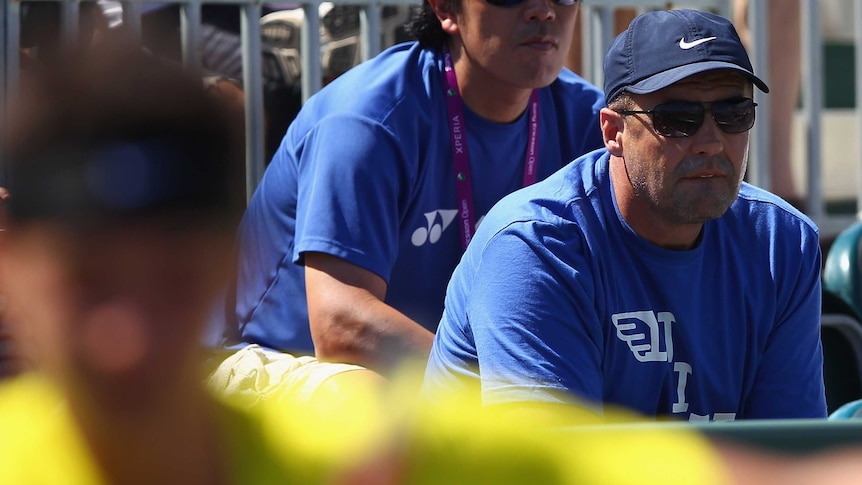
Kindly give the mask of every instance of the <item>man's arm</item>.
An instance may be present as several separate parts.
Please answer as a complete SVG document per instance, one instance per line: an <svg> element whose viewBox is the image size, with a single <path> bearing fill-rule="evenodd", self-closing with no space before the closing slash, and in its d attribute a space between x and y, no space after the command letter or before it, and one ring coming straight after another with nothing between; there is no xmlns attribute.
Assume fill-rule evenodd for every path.
<svg viewBox="0 0 862 485"><path fill-rule="evenodd" d="M322 253L311 252L304 255L306 288L310 329L317 356L321 361L335 361L357 364L387 374L406 358L428 359L434 334L384 302L387 286L386 282L376 274L339 258Z"/></svg>
<svg viewBox="0 0 862 485"><path fill-rule="evenodd" d="M794 275L795 279L782 281L783 287L788 289L779 294L776 319L758 364L756 380L746 400L744 413L746 418L810 418L825 417L827 413L823 375L823 358L820 337L821 299L821 254L817 238L815 233L802 241L799 256L792 253L771 263L775 266L785 266L784 274Z"/></svg>
<svg viewBox="0 0 862 485"><path fill-rule="evenodd" d="M603 331L596 310L596 291L579 234L571 226L540 222L511 223L481 247L481 264L467 277L470 285L469 294L461 295L463 306L461 318L468 322L482 384L482 401L484 405L519 405L529 402L552 403L569 403L574 395L588 403L600 403L603 397L602 356ZM446 313L456 302L458 289L447 294ZM460 280L449 288L463 287L467 284ZM438 333L448 330L443 319ZM457 268L455 274L464 277Z"/></svg>

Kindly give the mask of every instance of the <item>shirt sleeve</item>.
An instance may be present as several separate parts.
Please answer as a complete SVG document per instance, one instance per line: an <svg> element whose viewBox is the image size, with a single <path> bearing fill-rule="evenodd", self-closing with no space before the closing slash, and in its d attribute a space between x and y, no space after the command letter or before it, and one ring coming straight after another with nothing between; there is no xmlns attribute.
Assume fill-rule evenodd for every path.
<svg viewBox="0 0 862 485"><path fill-rule="evenodd" d="M751 392L745 401L744 418L757 418L814 418L825 417L827 413L823 376L823 360L820 337L821 293L820 269L821 265L821 253L815 234L802 245L802 254L795 252L792 257L772 262L775 267L782 265L785 269L779 274L790 274L781 283L776 319L760 360Z"/></svg>
<svg viewBox="0 0 862 485"><path fill-rule="evenodd" d="M483 251L467 304L467 315L476 345L484 405L532 401L557 402L571 402L573 397L588 400L580 403L599 411L602 394L601 370L603 338L594 303L595 291L579 231L570 226L558 227L544 223L529 222L512 224L489 240Z"/></svg>
<svg viewBox="0 0 862 485"><path fill-rule="evenodd" d="M409 160L391 132L377 122L357 116L331 116L320 120L307 135L300 153L296 235L294 261L302 263L302 253L313 251L333 255L371 271L388 281L395 257L398 253L398 232L402 203L413 184L410 175Z"/></svg>

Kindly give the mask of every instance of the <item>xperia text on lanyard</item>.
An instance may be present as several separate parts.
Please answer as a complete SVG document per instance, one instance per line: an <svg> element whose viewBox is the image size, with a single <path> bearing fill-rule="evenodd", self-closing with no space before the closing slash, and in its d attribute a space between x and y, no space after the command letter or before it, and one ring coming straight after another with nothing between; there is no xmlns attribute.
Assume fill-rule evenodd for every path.
<svg viewBox="0 0 862 485"><path fill-rule="evenodd" d="M445 81L447 112L449 118L450 138L454 162L456 190L458 201L458 209L462 246L465 250L475 231L476 226L473 202L465 123L462 100L458 86L451 55L448 46L444 46L443 51L444 59ZM529 107L529 122L528 139L523 182L523 186L528 186L536 182L537 147L539 123L539 107L537 91L533 90L530 96Z"/></svg>

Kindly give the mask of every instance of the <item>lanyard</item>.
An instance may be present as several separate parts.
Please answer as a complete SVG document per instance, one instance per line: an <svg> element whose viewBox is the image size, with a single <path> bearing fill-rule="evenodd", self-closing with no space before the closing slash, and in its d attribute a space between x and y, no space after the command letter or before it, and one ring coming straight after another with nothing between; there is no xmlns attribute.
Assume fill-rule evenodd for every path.
<svg viewBox="0 0 862 485"><path fill-rule="evenodd" d="M449 120L450 135L455 171L455 178L462 247L465 250L475 231L475 220L466 133L462 102L450 53L448 46L444 45L443 51L444 57L445 81L447 109ZM524 173L523 186L527 186L536 182L537 147L539 123L539 106L537 93L535 89L530 94L529 109L528 142L527 147Z"/></svg>

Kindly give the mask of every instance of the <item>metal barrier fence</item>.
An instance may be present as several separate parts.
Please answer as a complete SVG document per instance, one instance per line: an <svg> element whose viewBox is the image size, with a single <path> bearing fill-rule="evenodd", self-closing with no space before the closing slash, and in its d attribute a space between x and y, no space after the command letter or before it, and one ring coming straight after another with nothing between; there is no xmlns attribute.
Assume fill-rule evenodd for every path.
<svg viewBox="0 0 862 485"><path fill-rule="evenodd" d="M201 5L224 4L237 5L241 12L242 74L245 91L246 159L246 189L250 196L264 171L264 121L261 25L262 5L259 0L183 0L170 2L180 6L180 24L183 61L193 69L200 69L202 48L201 29ZM821 155L822 133L823 63L818 0L801 0L803 77L802 90L807 176L807 212L818 225L824 235L834 235L855 220L856 215L827 215L824 204ZM729 17L732 12L732 0L687 0L676 2L657 0L582 0L582 40L584 64L582 75L601 86L601 58L612 37L612 13L616 8L655 9L685 6L708 9ZM300 33L301 89L303 102L322 86L320 0L295 2L275 1L267 5L296 7L302 10ZM19 64L21 0L0 0L0 26L3 30L0 58L0 123L8 123L5 100L14 98L19 88ZM335 4L359 6L360 60L366 60L381 51L381 9L385 6L419 5L420 0L336 0ZM770 129L768 116L760 116L754 128L749 176L752 182L767 189L771 187L767 162L770 158L768 139ZM751 0L747 17L752 27L752 61L761 76L769 83L768 70L761 66L768 65L766 6L763 0ZM61 35L65 42L72 43L76 38L81 0L27 0L27 2L54 2L60 5ZM121 0L123 23L132 36L140 37L143 0ZM855 46L862 46L862 0L854 0ZM862 95L862 49L856 48L856 99L858 104ZM862 210L862 149L859 150L856 206ZM769 97L757 92L756 99L763 114L769 111ZM856 109L858 125L857 139L862 141L862 110ZM1 183L7 184L9 174L0 169Z"/></svg>

